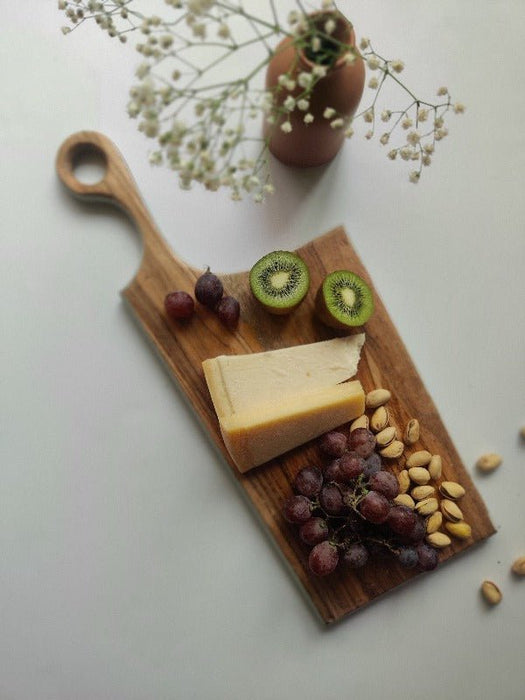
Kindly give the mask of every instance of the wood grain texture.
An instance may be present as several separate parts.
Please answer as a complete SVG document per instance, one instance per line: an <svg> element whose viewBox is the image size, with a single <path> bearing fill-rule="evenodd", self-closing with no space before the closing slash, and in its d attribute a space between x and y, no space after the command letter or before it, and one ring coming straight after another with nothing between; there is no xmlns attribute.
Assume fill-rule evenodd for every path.
<svg viewBox="0 0 525 700"><path fill-rule="evenodd" d="M350 268L374 286L366 270L342 228L338 228L308 243L297 251L310 268L311 288L303 304L289 317L270 316L259 307L250 293L247 273L221 274L226 291L239 299L243 311L237 332L227 332L212 312L200 307L191 322L173 322L165 316L163 305L165 294L176 289L193 290L195 282L202 271L189 266L175 256L154 225L119 152L109 139L95 132L78 132L65 141L57 156L57 172L64 184L79 197L107 199L127 211L141 233L144 245L143 258L136 276L121 293L193 408L303 587L323 621L330 624L421 573L403 569L395 564L371 565L356 572L337 572L324 580L309 574L306 566L308 551L299 541L295 527L286 523L281 514L282 504L291 493L291 483L299 469L311 462L322 464L322 458L314 444L308 444L243 475L238 472L224 447L201 367L202 360L222 354L248 353L312 342L333 337L334 333L316 320L312 312L315 291L326 273L341 268ZM468 490L460 505L472 528L472 538L466 541L455 541L440 556L442 562L466 550L495 532L486 509L465 468L416 369L379 296L375 292L376 310L366 327L367 338L357 374L366 391L380 386L391 390L393 397L389 405L392 423L402 429L411 417L419 418L422 428L420 442L406 453L425 448L443 458L443 480L458 481ZM97 185L82 185L74 176L74 163L88 149L102 152L107 164L106 176ZM394 472L402 469L405 461L401 459L391 465Z"/></svg>

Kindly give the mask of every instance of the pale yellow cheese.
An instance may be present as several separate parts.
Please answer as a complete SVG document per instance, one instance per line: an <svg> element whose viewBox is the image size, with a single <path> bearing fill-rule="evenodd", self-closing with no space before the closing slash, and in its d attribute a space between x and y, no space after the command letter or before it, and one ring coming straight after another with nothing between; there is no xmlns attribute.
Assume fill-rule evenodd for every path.
<svg viewBox="0 0 525 700"><path fill-rule="evenodd" d="M219 414L221 432L226 446L235 464L242 473L253 467L264 463L338 426L355 418L364 412L365 398L363 389L359 381L352 381L297 395L282 401L276 397L272 403L261 404L245 411L228 414Z"/></svg>
<svg viewBox="0 0 525 700"><path fill-rule="evenodd" d="M242 472L268 461L364 413L364 393L359 381L347 382L355 375L364 338L364 333L306 345L247 355L220 356L203 362L203 369L217 415L224 442L236 466Z"/></svg>
<svg viewBox="0 0 525 700"><path fill-rule="evenodd" d="M341 383L355 376L365 336L363 333L309 344L252 354L221 356L205 361L203 367L213 402L217 411L223 407L232 412L243 411L253 406L293 397L299 392L312 391Z"/></svg>

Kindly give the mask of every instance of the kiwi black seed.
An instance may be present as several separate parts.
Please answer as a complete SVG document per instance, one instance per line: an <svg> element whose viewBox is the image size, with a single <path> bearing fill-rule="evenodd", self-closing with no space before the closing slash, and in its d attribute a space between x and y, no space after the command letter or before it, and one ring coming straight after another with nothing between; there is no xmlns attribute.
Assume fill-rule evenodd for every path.
<svg viewBox="0 0 525 700"><path fill-rule="evenodd" d="M347 270L337 270L327 275L319 288L316 297L316 311L320 319L327 325L334 328L345 329L362 325L367 322L374 310L374 304L372 292L367 283L356 274Z"/></svg>
<svg viewBox="0 0 525 700"><path fill-rule="evenodd" d="M254 264L250 272L250 285L253 295L270 313L282 315L289 313L298 306L307 294L310 283L310 277L308 269L304 261L296 253L285 251L274 251L264 256Z"/></svg>

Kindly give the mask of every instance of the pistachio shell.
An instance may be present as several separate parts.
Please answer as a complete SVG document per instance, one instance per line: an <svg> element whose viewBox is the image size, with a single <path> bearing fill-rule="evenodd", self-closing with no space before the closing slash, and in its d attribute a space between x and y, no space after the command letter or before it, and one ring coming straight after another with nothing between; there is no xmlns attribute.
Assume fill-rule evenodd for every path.
<svg viewBox="0 0 525 700"><path fill-rule="evenodd" d="M436 532L441 527L443 519L442 513L438 510L429 516L426 525L426 532L429 534Z"/></svg>
<svg viewBox="0 0 525 700"><path fill-rule="evenodd" d="M350 432L358 428L364 428L368 429L369 427L369 419L367 415L363 413L363 415L355 419L351 424L350 428Z"/></svg>
<svg viewBox="0 0 525 700"><path fill-rule="evenodd" d="M415 506L415 502L409 494L405 493L401 493L393 499L396 505L402 505L407 507L413 510Z"/></svg>
<svg viewBox="0 0 525 700"><path fill-rule="evenodd" d="M436 498L431 497L422 500L417 503L415 508L418 513L423 516L427 516L437 511L438 507L438 502Z"/></svg>
<svg viewBox="0 0 525 700"><path fill-rule="evenodd" d="M513 562L512 567L512 572L520 576L525 576L525 556L520 556L522 557L519 557Z"/></svg>
<svg viewBox="0 0 525 700"><path fill-rule="evenodd" d="M426 450L420 450L410 455L407 459L406 464L408 468L415 467L422 467L427 465L430 463L432 455Z"/></svg>
<svg viewBox="0 0 525 700"><path fill-rule="evenodd" d="M435 487L428 485L421 485L412 489L411 494L415 501L419 501L432 496L435 492Z"/></svg>
<svg viewBox="0 0 525 700"><path fill-rule="evenodd" d="M442 470L442 460L440 455L432 455L431 459L428 465L428 470L432 478L435 482L441 478Z"/></svg>
<svg viewBox="0 0 525 700"><path fill-rule="evenodd" d="M376 442L380 447L384 447L390 444L397 436L397 432L395 427L389 426L380 431L376 436Z"/></svg>
<svg viewBox="0 0 525 700"><path fill-rule="evenodd" d="M479 470L483 472L491 472L498 468L501 464L502 460L501 456L495 453L488 453L483 455L477 460L476 465Z"/></svg>
<svg viewBox="0 0 525 700"><path fill-rule="evenodd" d="M403 494L407 492L410 486L410 478L407 470L402 470L398 475L398 480L400 492Z"/></svg>
<svg viewBox="0 0 525 700"><path fill-rule="evenodd" d="M408 473L411 480L416 483L420 485L427 484L430 480L430 475L427 469L423 467L413 467L408 469Z"/></svg>
<svg viewBox="0 0 525 700"><path fill-rule="evenodd" d="M465 489L461 485L456 482L450 481L445 481L441 483L439 489L441 494L447 498L454 500L457 500L461 498L465 495Z"/></svg>
<svg viewBox="0 0 525 700"><path fill-rule="evenodd" d="M451 535L459 539L465 540L471 538L471 528L469 524L464 521L457 522L446 522L445 527Z"/></svg>
<svg viewBox="0 0 525 700"><path fill-rule="evenodd" d="M458 522L463 520L463 514L461 510L454 501L447 499L443 499L440 504L441 510L445 518L449 521L454 522Z"/></svg>
<svg viewBox="0 0 525 700"><path fill-rule="evenodd" d="M370 419L370 427L373 432L377 433L387 427L389 423L389 414L387 408L384 406L379 406L373 413Z"/></svg>
<svg viewBox="0 0 525 700"><path fill-rule="evenodd" d="M435 532L428 534L425 540L432 546L440 549L449 546L451 543L451 539L446 534L441 532L435 531Z"/></svg>
<svg viewBox="0 0 525 700"><path fill-rule="evenodd" d="M484 580L481 585L481 591L484 598L490 605L496 605L500 603L502 599L502 594L500 590L497 585L493 582L488 580Z"/></svg>
<svg viewBox="0 0 525 700"><path fill-rule="evenodd" d="M420 428L419 421L413 418L409 420L406 426L404 434L404 440L407 445L411 445L416 443L419 439L420 435Z"/></svg>
<svg viewBox="0 0 525 700"><path fill-rule="evenodd" d="M399 458L402 454L404 450L404 443L397 440L395 440L379 451L380 455L386 458L395 459Z"/></svg>
<svg viewBox="0 0 525 700"><path fill-rule="evenodd" d="M383 388L379 388L369 392L366 396L365 403L367 408L376 408L385 404L390 400L391 396L391 392Z"/></svg>

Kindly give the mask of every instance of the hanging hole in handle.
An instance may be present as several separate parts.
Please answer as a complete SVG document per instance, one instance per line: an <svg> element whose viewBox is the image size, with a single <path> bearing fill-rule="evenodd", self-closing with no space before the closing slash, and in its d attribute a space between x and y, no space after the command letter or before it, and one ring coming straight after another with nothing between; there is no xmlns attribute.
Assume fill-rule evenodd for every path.
<svg viewBox="0 0 525 700"><path fill-rule="evenodd" d="M103 150L96 145L91 143L80 143L74 149L72 155L72 172L77 181L83 185L88 186L99 185L104 179L108 169L108 163L106 155Z"/></svg>

